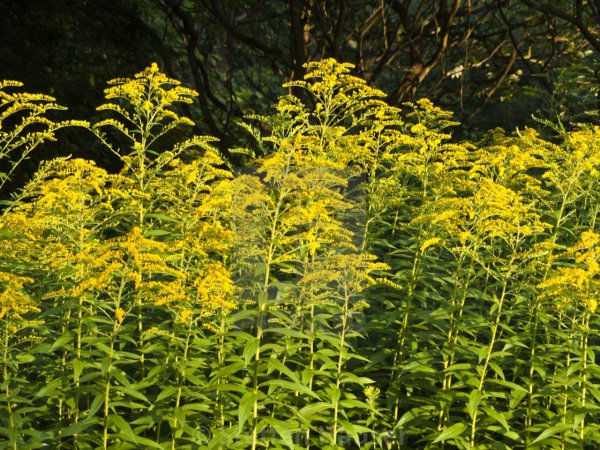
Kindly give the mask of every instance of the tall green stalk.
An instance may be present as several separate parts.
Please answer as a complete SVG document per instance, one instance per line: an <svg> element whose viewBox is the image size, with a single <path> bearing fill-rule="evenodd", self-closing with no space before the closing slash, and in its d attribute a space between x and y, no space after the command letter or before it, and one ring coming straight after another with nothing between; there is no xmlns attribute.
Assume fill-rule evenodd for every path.
<svg viewBox="0 0 600 450"><path fill-rule="evenodd" d="M13 414L12 396L11 385L11 373L9 365L9 350L11 327L11 320L5 320L3 330L3 381L8 417L9 444L12 450L18 450L18 436L19 430L17 429Z"/></svg>
<svg viewBox="0 0 600 450"><path fill-rule="evenodd" d="M590 329L589 327L590 315L589 311L585 311L582 323L582 335L581 350L582 366L580 372L580 402L582 410L586 411L587 407L586 402L588 378L588 357L589 335ZM584 412L581 418L581 421L579 427L579 436L581 445L585 442L586 430L585 426L586 422L586 413Z"/></svg>
<svg viewBox="0 0 600 450"><path fill-rule="evenodd" d="M452 387L453 373L446 370L455 363L457 345L460 334L462 330L461 326L468 290L473 274L473 264L469 266L464 280L460 280L460 276L466 259L466 253L461 251L453 279L453 291L450 303L450 313L448 329L446 336L446 345L450 350L449 354L444 357L443 370L445 373L442 384L442 391L449 392ZM449 417L449 411L450 405L446 405L439 410L437 429L439 433L443 430Z"/></svg>
<svg viewBox="0 0 600 450"><path fill-rule="evenodd" d="M496 316L491 329L491 335L483 365L480 369L480 375L477 390L480 399L481 398L489 366L496 341L498 330L502 317L502 312L506 296L508 283L508 275L506 275L503 282L500 296L497 302ZM476 448L476 442L477 424L479 409L479 404L474 409L472 413L470 431L470 442L471 448ZM507 267L512 267L514 260L512 257Z"/></svg>
<svg viewBox="0 0 600 450"><path fill-rule="evenodd" d="M529 430L533 423L534 408L533 410L535 390L534 376L536 364L535 364L538 335L538 329L542 311L542 305L541 300L537 294L534 299L533 314L533 323L531 327L528 377L527 386L527 410L525 418L526 435L526 444L529 444L531 438ZM559 231L561 229L567 202L567 198L563 196L560 209L557 214L556 220L550 240L550 248L543 275L541 281L542 283L546 281L551 270L554 247L557 241Z"/></svg>
<svg viewBox="0 0 600 450"><path fill-rule="evenodd" d="M186 330L184 347L181 359L177 361L178 370L177 377L177 387L172 426L172 438L171 449L176 450L177 446L178 429L179 425L178 418L178 411L181 406L181 400L186 377L186 372L188 361L188 354L193 333L193 321L189 319Z"/></svg>
<svg viewBox="0 0 600 450"><path fill-rule="evenodd" d="M277 200L275 204L269 229L268 242L266 252L266 257L264 262L265 270L262 286L261 295L257 299L257 320L254 338L256 348L253 361L252 384L253 399L252 414L251 449L255 450L258 443L258 411L259 405L258 401L259 385L259 370L261 359L261 349L263 334L263 321L268 299L268 291L271 281L271 270L275 254L277 236L279 232L279 218L286 194L282 187L279 191ZM287 156L287 163L284 169L283 180L287 176L291 156L291 152Z"/></svg>
<svg viewBox="0 0 600 450"><path fill-rule="evenodd" d="M105 368L104 381L103 415L102 448L107 450L109 443L108 439L109 417L111 398L110 396L114 355L114 348L117 335L121 325L120 320L115 316L112 322L112 328L110 332L109 339L108 354L106 355L107 363ZM121 280L115 300L115 313L121 306L122 298L125 286L125 282Z"/></svg>
<svg viewBox="0 0 600 450"><path fill-rule="evenodd" d="M409 319L413 306L415 289L418 282L421 260L421 251L418 250L413 260L406 296L404 310L402 314L400 329L397 334L396 343L396 347L394 352L393 363L390 379L390 385L392 386L394 395L393 418L394 422L398 421L400 403L399 386L399 375L402 369L401 365L404 357L406 338L410 324Z"/></svg>
<svg viewBox="0 0 600 450"><path fill-rule="evenodd" d="M335 398L333 404L332 440L334 444L337 444L339 421L339 410L341 398L341 388L342 372L345 364L346 342L347 325L349 316L349 307L350 295L346 279L342 285L343 291L343 303L340 317L341 319L341 328L339 334L339 346L335 377Z"/></svg>

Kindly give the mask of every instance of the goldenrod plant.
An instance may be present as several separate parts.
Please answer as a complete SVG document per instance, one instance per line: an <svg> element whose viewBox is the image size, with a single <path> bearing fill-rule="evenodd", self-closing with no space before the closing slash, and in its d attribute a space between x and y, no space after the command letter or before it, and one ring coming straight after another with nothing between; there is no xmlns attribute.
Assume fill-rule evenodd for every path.
<svg viewBox="0 0 600 450"><path fill-rule="evenodd" d="M328 59L307 64L305 79L284 84L290 93L281 97L273 112L242 125L256 141L237 151L246 154L246 163L235 169L218 153L212 137L190 135L192 122L180 106L193 103L196 93L163 74L155 63L134 76L110 81L98 123L53 122L45 118L47 110L58 108L49 97L5 93L17 82L5 82L0 90L6 122L0 122L3 154L12 158L6 172L64 125L86 126L123 165L119 173L109 173L86 159L58 158L42 163L30 181L16 192L0 218L0 447L75 449L362 449L592 448L600 443L597 349L600 260L599 211L600 129L582 124L550 143L529 127L511 134L496 128L474 143L452 139L453 116L425 98L398 108L386 105L383 93L352 74L352 66Z"/></svg>
<svg viewBox="0 0 600 450"><path fill-rule="evenodd" d="M23 86L21 82L10 80L0 81L0 160L2 167L0 174L0 189L5 185L19 164L26 160L35 149L44 142L56 140L55 132L62 128L70 126L88 126L86 121L69 121L55 122L48 117L48 113L55 110L64 110L65 108L56 103L56 99L48 95L23 92L11 92Z"/></svg>

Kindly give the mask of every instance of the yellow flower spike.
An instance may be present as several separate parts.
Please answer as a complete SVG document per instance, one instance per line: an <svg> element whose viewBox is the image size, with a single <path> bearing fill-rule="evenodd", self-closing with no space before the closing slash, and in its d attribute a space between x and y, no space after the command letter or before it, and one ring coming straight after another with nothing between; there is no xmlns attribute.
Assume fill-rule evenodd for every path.
<svg viewBox="0 0 600 450"><path fill-rule="evenodd" d="M429 248L435 245L436 245L442 241L442 239L438 237L434 237L434 238L427 239L421 246L420 248L420 252L423 253Z"/></svg>
<svg viewBox="0 0 600 450"><path fill-rule="evenodd" d="M122 323L124 319L126 314L124 310L122 308L118 308L115 312L115 317L116 321L120 324Z"/></svg>
<svg viewBox="0 0 600 450"><path fill-rule="evenodd" d="M0 159L11 160L16 164L27 159L27 155L43 142L56 140L54 133L61 128L71 126L87 126L86 121L72 121L54 122L45 116L50 110L65 110L65 108L56 104L53 97L41 94L32 94L24 92L9 93L4 88L17 88L24 85L19 82L6 80L0 82ZM0 188L10 178L5 176L0 179ZM13 157L17 154L18 158Z"/></svg>
<svg viewBox="0 0 600 450"><path fill-rule="evenodd" d="M589 274L595 274L600 273L600 265L596 259L594 258L590 258L587 262L587 266Z"/></svg>
<svg viewBox="0 0 600 450"><path fill-rule="evenodd" d="M0 319L9 316L18 319L22 319L24 314L31 312L40 312L39 308L26 292L24 292L26 283L33 283L33 279L16 275L6 272L0 272L0 288L2 291L0 294Z"/></svg>
<svg viewBox="0 0 600 450"><path fill-rule="evenodd" d="M118 117L103 120L95 124L92 129L105 145L122 159L130 169L137 164L128 164L126 151L115 148L101 129L110 126L121 132L130 140L135 152L145 157L145 151L152 150L150 146L162 136L178 126L195 124L192 120L176 113L174 107L176 103L192 103L194 97L198 95L194 90L180 86L180 82L170 78L160 72L156 63L136 75L132 78L120 78L109 81L109 86L105 91L105 96L108 102L96 109L100 111L109 111ZM172 151L178 154L191 147L197 143L197 139L176 144Z"/></svg>
<svg viewBox="0 0 600 450"><path fill-rule="evenodd" d="M177 315L177 322L186 324L187 323L192 319L194 314L193 310L189 309L182 309Z"/></svg>
<svg viewBox="0 0 600 450"><path fill-rule="evenodd" d="M367 277L367 280L370 281L372 280L372 284L377 284L377 283L386 285L394 289L399 290L403 290L402 286L385 277L379 277L375 279L371 278L372 277Z"/></svg>
<svg viewBox="0 0 600 450"><path fill-rule="evenodd" d="M588 299L587 304L587 306L589 310L592 314L595 313L596 310L598 305L598 301L594 299Z"/></svg>
<svg viewBox="0 0 600 450"><path fill-rule="evenodd" d="M369 385L364 388L364 394L367 401L367 404L371 406L371 407L375 407L376 405L377 399L380 397L381 391L380 389L374 386Z"/></svg>
<svg viewBox="0 0 600 450"><path fill-rule="evenodd" d="M142 107L144 111L148 112L152 110L154 106L152 102L147 100L143 103Z"/></svg>

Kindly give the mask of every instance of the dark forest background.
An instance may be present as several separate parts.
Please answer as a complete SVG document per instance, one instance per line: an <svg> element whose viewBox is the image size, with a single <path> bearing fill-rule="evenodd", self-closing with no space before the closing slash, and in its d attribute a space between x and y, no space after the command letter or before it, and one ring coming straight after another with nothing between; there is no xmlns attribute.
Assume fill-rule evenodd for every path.
<svg viewBox="0 0 600 450"><path fill-rule="evenodd" d="M600 0L539 1L529 0L117 0L0 0L0 79L14 79L24 82L26 91L48 93L70 109L61 118L93 119L107 80L117 77L129 76L156 61L164 72L199 91L199 98L188 113L198 122L196 132L218 136L222 151L240 144L245 133L235 122L249 114L270 112L269 107L283 93L280 87L284 81L303 77L305 62L330 57L356 65L356 74L389 94L388 101L396 106L425 96L454 114L461 125L452 132L456 138L475 139L484 131L498 126L510 131L541 120L557 129L578 121L593 122L598 105L600 69ZM22 169L21 180L40 160L66 154L90 157L109 169L118 162L103 159L92 138L83 130L64 130L60 147L47 145Z"/></svg>

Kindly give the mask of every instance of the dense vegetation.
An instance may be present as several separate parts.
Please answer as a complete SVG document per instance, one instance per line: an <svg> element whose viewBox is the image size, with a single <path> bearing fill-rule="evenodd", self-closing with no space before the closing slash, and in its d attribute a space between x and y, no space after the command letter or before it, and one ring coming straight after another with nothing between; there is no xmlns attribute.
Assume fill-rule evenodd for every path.
<svg viewBox="0 0 600 450"><path fill-rule="evenodd" d="M112 175L86 158L57 158L42 164L31 181L8 201L0 219L0 447L13 449L44 448L317 448L594 448L600 440L597 417L600 400L596 360L600 279L600 235L595 225L600 211L600 128L583 125L550 143L531 128L512 135L495 128L478 142L450 142L451 115L427 100L405 105L403 112L383 101L384 94L350 73L351 66L330 59L308 64L305 79L285 85L299 94L280 97L273 115L251 117L244 127L255 144L231 150L247 162L234 168L218 154L212 137L171 134L194 123L180 111L196 94L151 66L133 77L111 81L98 122L53 122L48 111L59 108L49 96L22 93L17 82L1 84L0 149L11 168L62 127L86 128L124 167Z"/></svg>

